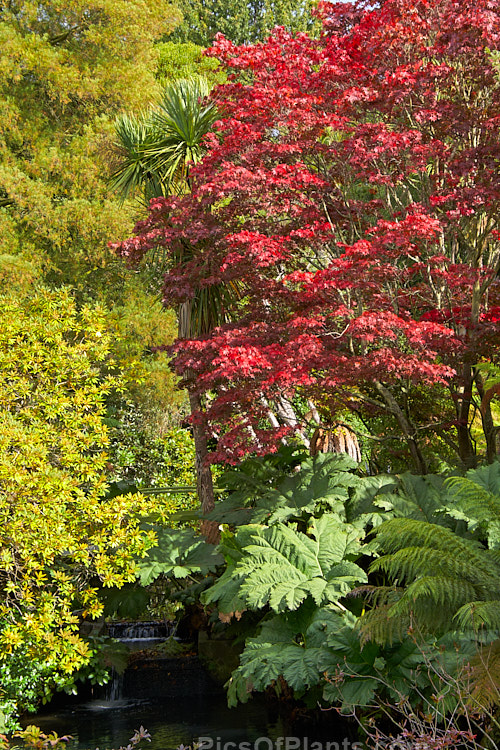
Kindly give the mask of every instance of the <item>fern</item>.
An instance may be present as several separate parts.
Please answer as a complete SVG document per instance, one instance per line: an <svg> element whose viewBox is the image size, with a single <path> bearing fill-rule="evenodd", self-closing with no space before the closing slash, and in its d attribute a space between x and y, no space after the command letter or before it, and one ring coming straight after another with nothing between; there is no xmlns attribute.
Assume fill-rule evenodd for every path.
<svg viewBox="0 0 500 750"><path fill-rule="evenodd" d="M500 549L500 495L494 494L483 486L477 484L472 477L477 476L477 471L472 476L451 478L446 481L447 495L446 510L450 516L467 522L468 529L472 532L477 532L479 537L486 540L490 549Z"/></svg>
<svg viewBox="0 0 500 750"><path fill-rule="evenodd" d="M406 612L403 616L397 616L390 612L391 608L391 604L381 604L368 611L359 619L360 644L364 645L370 641L380 645L390 645L402 641L407 633L410 625L410 620Z"/></svg>
<svg viewBox="0 0 500 750"><path fill-rule="evenodd" d="M377 538L384 551L390 553L407 546L413 546L430 547L441 550L445 554L453 555L462 552L463 546L468 547L471 551L475 550L480 554L484 548L479 542L473 540L461 538L450 529L431 523L410 519L391 519L383 524L377 531Z"/></svg>
<svg viewBox="0 0 500 750"><path fill-rule="evenodd" d="M465 676L467 680L467 702L474 711L484 711L500 705L500 640L496 640L480 648L471 660Z"/></svg>
<svg viewBox="0 0 500 750"><path fill-rule="evenodd" d="M389 553L376 560L371 567L372 571L383 571L393 580L407 584L399 599L388 610L388 616L403 618L412 613L423 630L435 629L440 630L479 626L496 627L500 624L500 566L495 558L477 541L460 537L449 529L430 523L407 519L392 519L382 525L378 531L377 536L381 548ZM475 617L472 616L471 602L475 603Z"/></svg>
<svg viewBox="0 0 500 750"><path fill-rule="evenodd" d="M469 601L461 607L454 615L454 623L457 629L462 630L466 630L471 629L476 631L482 628L483 629L500 632L500 601L496 600L476 601Z"/></svg>

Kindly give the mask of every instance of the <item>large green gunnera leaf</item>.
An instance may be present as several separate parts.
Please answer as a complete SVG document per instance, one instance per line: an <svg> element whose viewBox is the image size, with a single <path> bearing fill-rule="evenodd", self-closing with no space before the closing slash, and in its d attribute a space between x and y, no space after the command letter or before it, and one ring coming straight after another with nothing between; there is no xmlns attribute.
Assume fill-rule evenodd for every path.
<svg viewBox="0 0 500 750"><path fill-rule="evenodd" d="M223 557L216 550L215 546L207 543L203 537L197 536L192 529L175 529L159 527L155 527L158 542L156 546L148 551L147 556L138 560L137 565L141 585L145 586L151 583L162 574L179 578L183 578L194 573L205 575L216 570L217 566L224 562Z"/></svg>
<svg viewBox="0 0 500 750"><path fill-rule="evenodd" d="M313 519L307 535L282 524L277 524L271 527L244 527L246 534L252 528L250 536L242 550L243 555L234 568L234 574L241 577L240 594L250 609L258 609L268 604L276 613L297 608L310 595L317 605L335 603L358 583L366 581L366 573L352 561L361 554L360 532L351 525L340 522L336 515L326 514L319 519Z"/></svg>

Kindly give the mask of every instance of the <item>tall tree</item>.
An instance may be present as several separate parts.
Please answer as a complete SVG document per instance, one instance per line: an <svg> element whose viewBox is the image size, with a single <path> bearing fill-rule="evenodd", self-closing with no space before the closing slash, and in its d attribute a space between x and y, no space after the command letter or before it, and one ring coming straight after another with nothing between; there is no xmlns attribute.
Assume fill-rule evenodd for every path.
<svg viewBox="0 0 500 750"><path fill-rule="evenodd" d="M491 411L478 409L485 386L479 362L498 358L500 306L496 279L500 264L499 90L490 52L500 47L500 11L487 0L456 2L452 0L415 4L406 0L389 0L378 6L324 4L325 33L321 39L295 38L279 30L264 44L238 47L221 38L212 51L237 78L217 91L225 115L196 174L192 193L180 201L156 200L137 238L122 243L123 254L140 257L151 244L160 243L174 253L187 241L194 247L197 262L168 271L164 287L165 299L182 304L198 287L238 281L247 294L238 307L238 320L194 342L178 341L176 365L181 374L187 367L195 373L198 392L216 392L207 416L220 438L216 457L235 461L248 452L269 450L292 428L268 423L267 406L285 394L311 398L332 421L346 407L366 421L384 414L393 424L394 447L404 445L419 472L425 473L440 440L467 467L476 462L471 420L481 421L488 459L498 451Z"/></svg>
<svg viewBox="0 0 500 750"><path fill-rule="evenodd" d="M191 79L182 79L166 85L161 104L140 117L121 116L116 122L117 144L121 160L111 179L111 185L124 199L140 188L146 203L160 196L183 195L191 189L191 169L201 158L204 151L203 140L219 116L218 110L213 102L203 103L211 89L206 79L198 77ZM225 301L232 285L214 285L208 294L204 288L198 288L191 298L183 302L179 310L178 334L180 339L189 340L209 334L217 326L225 322ZM195 444L198 494L203 512L207 513L214 508L214 493L211 471L207 461L207 435L202 422L204 411L200 395L194 386L192 374L187 369L183 374L183 382L188 391L193 423L193 434ZM179 252L169 259L169 264L187 269L194 261L191 244L187 241L178 247ZM215 541L218 535L217 524L204 522L204 532L210 541Z"/></svg>
<svg viewBox="0 0 500 750"><path fill-rule="evenodd" d="M217 33L221 33L236 44L243 44L262 40L276 26L282 26L293 33L317 30L321 27L310 11L317 5L317 0L301 0L297 2L290 0L252 0L246 4L233 0L179 0L179 6L183 15L183 21L170 37L172 41L192 42L203 47L211 46Z"/></svg>
<svg viewBox="0 0 500 750"><path fill-rule="evenodd" d="M3 252L36 260L42 273L54 283L77 281L91 295L97 286L104 292L118 264L107 249L107 241L130 226L130 214L111 198L105 181L107 152L114 116L123 108L144 106L144 91L154 96L154 39L173 28L180 16L167 0L108 0L68 0L30 3L20 0L2 4L0 11L0 44L3 50L0 77L0 229L4 240Z"/></svg>

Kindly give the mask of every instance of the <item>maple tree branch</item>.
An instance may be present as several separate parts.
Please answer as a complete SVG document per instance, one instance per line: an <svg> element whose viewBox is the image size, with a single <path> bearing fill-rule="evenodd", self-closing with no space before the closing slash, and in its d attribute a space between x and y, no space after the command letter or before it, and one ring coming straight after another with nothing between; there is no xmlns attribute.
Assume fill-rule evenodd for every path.
<svg viewBox="0 0 500 750"><path fill-rule="evenodd" d="M321 425L321 419L318 411L316 406L312 400L313 399L309 399L308 398L307 403L310 409L310 413L313 420L316 425Z"/></svg>
<svg viewBox="0 0 500 750"><path fill-rule="evenodd" d="M402 431L419 474L427 474L427 464L422 454L416 438L416 431L414 427L402 410L391 391L379 381L374 381L375 387L387 405L388 410L393 414L402 430Z"/></svg>
<svg viewBox="0 0 500 750"><path fill-rule="evenodd" d="M376 442L383 443L387 443L393 441L400 441L400 435L396 434L383 436L377 435L370 433L365 433L353 428L353 426L345 422L337 421L336 425L343 427L351 431L358 437Z"/></svg>
<svg viewBox="0 0 500 750"><path fill-rule="evenodd" d="M340 338L346 333L349 328L350 324L350 320L345 327L340 333L330 332L326 331L321 333L322 336L329 336L336 339Z"/></svg>

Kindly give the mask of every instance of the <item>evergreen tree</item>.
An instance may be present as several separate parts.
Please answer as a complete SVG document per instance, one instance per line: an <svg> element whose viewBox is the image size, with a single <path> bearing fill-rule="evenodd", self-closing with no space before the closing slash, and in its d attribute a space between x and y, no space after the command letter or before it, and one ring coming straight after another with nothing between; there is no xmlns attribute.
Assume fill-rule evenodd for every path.
<svg viewBox="0 0 500 750"><path fill-rule="evenodd" d="M112 132L112 120L120 109L144 106L144 91L151 99L155 96L154 65L154 39L171 30L180 17L167 0L101 0L28 3L20 0L0 8L0 44L2 48L2 64L0 72L0 232L4 240L3 253L36 261L40 273L55 283L68 282L86 287L87 293L95 295L97 287L104 290L117 263L107 249L107 242L130 227L130 216L109 194L105 179L108 168L107 142Z"/></svg>
<svg viewBox="0 0 500 750"><path fill-rule="evenodd" d="M218 31L236 44L241 44L259 41L266 37L267 33L276 26L284 26L291 33L317 30L319 27L310 12L316 4L315 0L301 0L297 3L290 0L256 0L243 4L234 0L180 0L179 5L184 17L183 23L178 27L170 38L182 42L192 42L201 46L210 46Z"/></svg>

